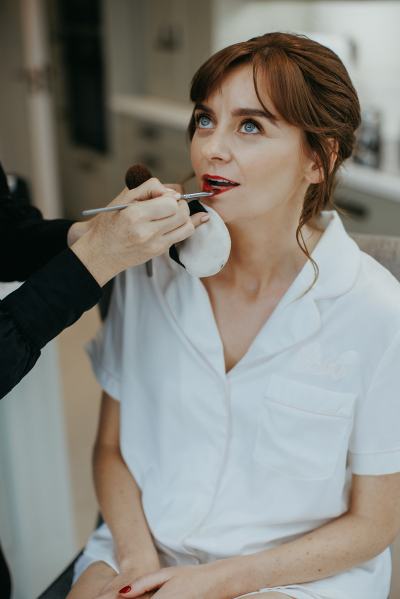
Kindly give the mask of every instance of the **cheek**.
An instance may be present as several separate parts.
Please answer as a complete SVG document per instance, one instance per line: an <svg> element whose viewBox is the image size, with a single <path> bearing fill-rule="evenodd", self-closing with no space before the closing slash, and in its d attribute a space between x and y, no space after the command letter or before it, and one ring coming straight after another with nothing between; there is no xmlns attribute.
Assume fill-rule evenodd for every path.
<svg viewBox="0 0 400 599"><path fill-rule="evenodd" d="M284 144L271 145L253 156L252 160L248 162L248 173L252 173L252 180L256 186L271 185L280 187L286 187L298 182L301 176L301 167L299 155L296 149L286 147Z"/></svg>
<svg viewBox="0 0 400 599"><path fill-rule="evenodd" d="M200 149L198 141L194 137L191 143L190 150L190 157L193 169L195 172L196 176L199 175L198 170L200 166Z"/></svg>

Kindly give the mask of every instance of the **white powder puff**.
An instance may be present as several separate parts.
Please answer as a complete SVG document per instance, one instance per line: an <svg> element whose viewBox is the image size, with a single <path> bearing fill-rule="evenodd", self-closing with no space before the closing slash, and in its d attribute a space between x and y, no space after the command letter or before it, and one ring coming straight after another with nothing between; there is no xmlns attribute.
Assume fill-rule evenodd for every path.
<svg viewBox="0 0 400 599"><path fill-rule="evenodd" d="M210 217L209 221L196 228L192 236L177 245L177 249L181 263L184 265L188 273L199 278L211 276L217 274L225 265L229 258L231 247L231 239L227 228L224 222L217 212L211 208L207 206L206 209Z"/></svg>

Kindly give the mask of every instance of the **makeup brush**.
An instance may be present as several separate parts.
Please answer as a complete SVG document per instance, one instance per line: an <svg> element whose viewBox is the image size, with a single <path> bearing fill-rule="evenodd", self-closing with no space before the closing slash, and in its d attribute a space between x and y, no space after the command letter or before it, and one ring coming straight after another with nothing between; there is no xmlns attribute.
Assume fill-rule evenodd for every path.
<svg viewBox="0 0 400 599"><path fill-rule="evenodd" d="M169 250L169 257L186 269L189 274L196 277L205 277L214 275L224 267L229 257L231 242L228 230L219 214L209 207L205 208L196 198L207 197L213 194L208 191L195 194L181 194L181 197L188 200L190 215L200 212L204 212L210 214L210 220L204 225L198 226L192 236L177 244L171 246ZM124 177L127 188L132 189L142 184L152 176L149 170L143 165L137 164L130 167ZM153 273L152 259L145 264L147 274L150 278ZM110 206L109 209L122 209L127 206ZM94 210L106 211L108 207ZM93 213L91 210L84 213Z"/></svg>
<svg viewBox="0 0 400 599"><path fill-rule="evenodd" d="M128 189L134 189L146 181L151 178L151 174L147 167L141 164L136 164L129 168L125 176L125 182ZM82 216L91 216L100 213L121 210L129 206L131 204L124 204L122 205L115 205L99 208L90 209L82 211ZM196 193L184 194L180 194L180 198L191 202L198 198L213 196L213 192L194 192Z"/></svg>

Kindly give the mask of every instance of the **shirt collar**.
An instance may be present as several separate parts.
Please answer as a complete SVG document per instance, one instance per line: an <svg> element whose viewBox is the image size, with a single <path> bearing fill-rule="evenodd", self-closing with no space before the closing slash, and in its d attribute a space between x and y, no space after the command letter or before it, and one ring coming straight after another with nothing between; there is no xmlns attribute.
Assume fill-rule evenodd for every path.
<svg viewBox="0 0 400 599"><path fill-rule="evenodd" d="M340 218L336 211L322 211L318 224L325 230L311 255L319 268L318 279L312 287L315 275L312 263L308 260L291 286L283 299L285 304L295 301L312 286L310 290L305 296L311 294L314 300L325 299L342 295L351 289L355 282L360 267L361 255L359 247L346 231Z"/></svg>
<svg viewBox="0 0 400 599"><path fill-rule="evenodd" d="M270 357L296 345L315 335L320 329L322 325L321 313L318 300L341 296L350 290L355 283L360 266L361 251L345 230L341 220L336 211L322 211L319 223L324 231L319 241L311 255L317 264L319 269L318 279L312 287L315 275L312 263L308 260L277 306L272 314L253 342L252 349L238 366L239 371L241 365L263 361Z"/></svg>
<svg viewBox="0 0 400 599"><path fill-rule="evenodd" d="M249 351L232 372L251 361L264 360L268 357L295 345L316 333L321 326L321 318L317 300L339 296L350 290L354 284L360 267L360 251L357 245L346 232L337 211L322 211L319 222L324 231L318 243L311 254L319 268L318 279L310 290L315 274L311 261L307 261L252 344ZM200 353L218 371L223 370L223 351L215 324L211 316L211 307L205 297L205 291L197 280L193 279L184 269L166 257L156 262L154 283L164 297L165 307L175 322L175 326Z"/></svg>

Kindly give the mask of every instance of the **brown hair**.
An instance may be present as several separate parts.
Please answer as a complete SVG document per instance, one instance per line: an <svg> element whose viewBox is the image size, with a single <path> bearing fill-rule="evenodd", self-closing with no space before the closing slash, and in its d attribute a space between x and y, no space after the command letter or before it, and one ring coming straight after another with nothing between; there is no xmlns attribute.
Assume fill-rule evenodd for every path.
<svg viewBox="0 0 400 599"><path fill-rule="evenodd" d="M209 58L198 70L193 77L190 96L193 103L201 103L219 87L229 71L240 65L252 64L255 90L261 105L268 111L262 100L258 85L260 80L268 84L268 92L275 107L282 118L303 131L305 149L315 156L321 173L321 183L311 184L307 190L296 235L297 243L313 265L315 273L314 284L318 276L318 266L309 254L301 230L304 225L320 214L321 210L334 207L332 196L336 172L343 161L351 155L355 140L355 131L360 123L360 109L358 97L345 67L337 55L328 48L302 35L274 32L253 38L246 42L236 43L221 50ZM193 137L196 126L193 112L188 128L189 138ZM299 242L300 237L304 247Z"/></svg>

